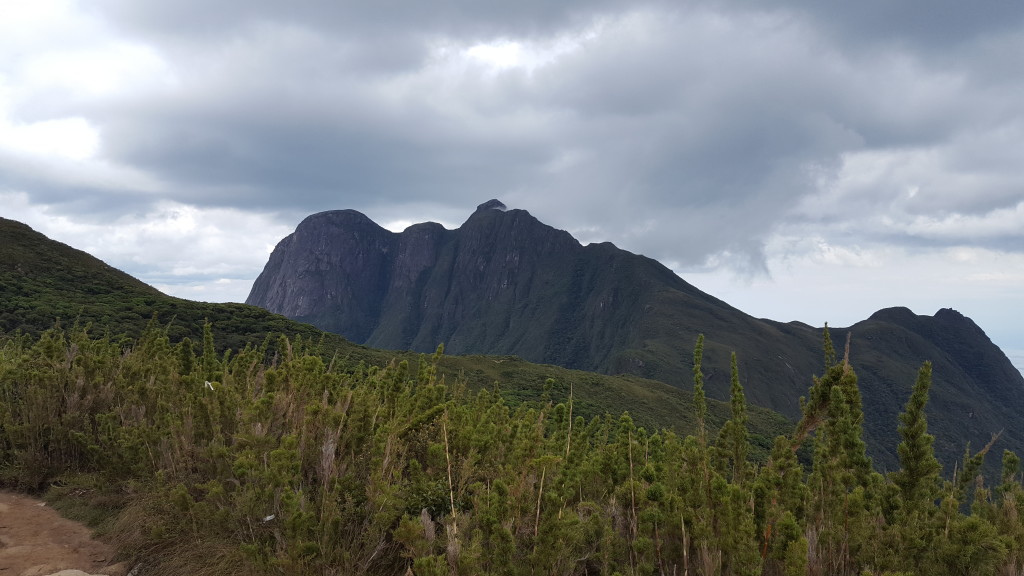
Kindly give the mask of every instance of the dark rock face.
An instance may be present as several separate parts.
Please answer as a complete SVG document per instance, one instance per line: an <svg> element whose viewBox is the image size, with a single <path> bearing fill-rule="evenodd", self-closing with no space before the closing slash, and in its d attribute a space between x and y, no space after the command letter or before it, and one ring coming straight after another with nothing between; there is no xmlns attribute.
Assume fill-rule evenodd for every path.
<svg viewBox="0 0 1024 576"><path fill-rule="evenodd" d="M493 209L503 211L508 210L505 204L496 199L493 199L481 204L477 206L477 211L484 210Z"/></svg>
<svg viewBox="0 0 1024 576"><path fill-rule="evenodd" d="M690 388L692 347L698 333L705 333L705 381L710 397L728 399L730 352L737 351L748 401L799 418L799 397L806 394L812 375L822 373L821 329L794 322L788 324L754 318L693 287L658 262L605 243L582 246L566 232L546 226L524 210L507 210L500 201L482 203L460 228L450 231L435 223L416 224L397 234L383 229L358 212L343 210L311 215L277 246L246 302L378 348L432 351L442 342L450 353L516 354L529 361L608 373L630 373ZM891 308L847 329L831 330L840 352L848 331L851 335L851 361L860 378L865 414L865 434L873 456L885 469L896 467L897 417L908 397L920 364L929 359L935 365L930 412L943 420L932 423L940 456L948 464L961 455L966 441L976 448L985 445L990 433L1005 429L1002 443L1019 451L1024 448L1024 379L977 325L954 310L943 309L932 317L916 315L906 308Z"/></svg>
<svg viewBox="0 0 1024 576"><path fill-rule="evenodd" d="M483 204L458 231L450 231L435 223L417 224L395 235L354 211L333 211L312 215L278 245L246 301L372 346L396 349L432 350L442 341L452 352L469 352L484 346L507 354L516 351L521 337L508 327L538 321L548 325L557 319L546 314L531 313L533 294L556 292L548 285L565 283L561 273L564 266L584 250L569 234L545 226L523 210L503 211L501 202L493 201ZM542 342L533 342L536 353L542 354ZM550 300L541 307L558 312Z"/></svg>
<svg viewBox="0 0 1024 576"><path fill-rule="evenodd" d="M295 232L279 244L249 296L248 302L260 302L260 306L289 317L311 322L328 331L346 334L354 341L363 341L372 333L380 313L380 295L389 281L389 259L398 249L393 235L357 211L345 210L315 214L305 219Z"/></svg>

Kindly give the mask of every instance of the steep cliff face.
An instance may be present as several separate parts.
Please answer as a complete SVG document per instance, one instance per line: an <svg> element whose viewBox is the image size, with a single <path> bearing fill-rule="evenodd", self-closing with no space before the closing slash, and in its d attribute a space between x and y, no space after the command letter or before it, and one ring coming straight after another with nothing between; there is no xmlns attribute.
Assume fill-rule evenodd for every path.
<svg viewBox="0 0 1024 576"><path fill-rule="evenodd" d="M386 291L390 281L391 261L398 245L394 234L382 228L360 213L349 209L315 214L305 219L291 235L282 240L273 252L265 269L254 285L246 303L258 302L261 307L288 317L311 323L325 330L341 334L355 341L365 341L373 331L379 319L382 301L379 296Z"/></svg>
<svg viewBox="0 0 1024 576"><path fill-rule="evenodd" d="M705 364L707 391L712 398L728 399L730 352L739 353L741 375L749 401L798 418L800 397L810 387L812 375L822 371L821 329L802 324L756 319L699 290L656 261L618 249L609 243L582 246L566 232L544 225L524 210L508 210L497 200L483 204L455 231L433 223L417 224L398 234L384 230L356 211L337 211L312 215L278 245L246 301L374 347L429 352L442 342L450 353L516 354L529 361L608 373L630 373L689 388L692 347L698 333L706 334ZM840 346L848 332L852 334L851 357L864 391L865 432L873 454L884 467L894 467L896 417L907 400L918 366L928 359L936 364L932 411L956 419L935 424L949 429L937 444L948 462L961 454L966 441L977 447L1002 428L1006 444L1024 448L1024 378L971 320L952 310L940 310L934 317L918 316L903 307L884 310L849 328L831 331Z"/></svg>

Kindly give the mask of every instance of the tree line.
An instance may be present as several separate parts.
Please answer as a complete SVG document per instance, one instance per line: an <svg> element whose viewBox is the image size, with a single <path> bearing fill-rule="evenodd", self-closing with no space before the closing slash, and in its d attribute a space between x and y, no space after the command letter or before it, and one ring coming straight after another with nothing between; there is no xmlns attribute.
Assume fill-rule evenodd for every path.
<svg viewBox="0 0 1024 576"><path fill-rule="evenodd" d="M171 342L167 329L153 322L138 339L96 337L86 330L54 328L37 337L10 334L0 341L0 485L25 491L60 490L88 496L108 513L102 530L123 555L142 559L151 574L596 575L1024 575L1024 493L1018 456L1003 452L1001 478L985 480L979 473L992 445L966 451L956 470L943 474L933 452L925 411L931 379L931 364L923 364L898 422L900 470L884 475L873 469L862 438L863 415L855 371L845 355L840 360L826 332L822 375L813 379L793 433L777 437L766 461L750 460L745 393L732 355L731 418L716 430L708 426L702 367L703 337L697 338L693 358L693 391L697 428L688 436L637 427L627 413L586 419L573 414L574 395L512 405L503 398L500 386L475 391L437 374L441 353L377 367L322 355L315 341L283 338L218 353L210 324L204 324L202 341ZM797 458L801 446L810 446L810 462Z"/></svg>

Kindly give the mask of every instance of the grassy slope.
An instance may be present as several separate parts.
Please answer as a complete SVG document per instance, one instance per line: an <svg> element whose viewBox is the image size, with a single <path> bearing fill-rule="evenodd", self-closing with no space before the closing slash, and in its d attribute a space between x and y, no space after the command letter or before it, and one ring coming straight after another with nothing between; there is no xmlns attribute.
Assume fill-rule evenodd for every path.
<svg viewBox="0 0 1024 576"><path fill-rule="evenodd" d="M241 348L247 343L261 343L268 335L281 334L320 341L324 353L380 366L397 359L415 362L419 354L378 350L353 344L343 338L249 305L201 303L170 297L85 253L54 241L20 223L0 218L0 332L38 334L59 320L64 324L91 325L93 331L133 337L139 334L154 315L167 327L173 342L188 337L199 342L204 319L212 323L218 348ZM450 377L461 377L473 388L498 386L509 401L535 401L544 398L546 380L555 380L547 395L555 403L567 400L571 383L576 414L587 417L629 411L638 425L651 429L668 428L685 435L693 431L694 419L688 384L679 388L633 376L610 376L525 362L515 357L451 356L445 358L440 369ZM756 455L763 456L773 436L790 431L792 423L777 413L751 406L750 423ZM711 401L711 425L716 428L729 416L728 404Z"/></svg>

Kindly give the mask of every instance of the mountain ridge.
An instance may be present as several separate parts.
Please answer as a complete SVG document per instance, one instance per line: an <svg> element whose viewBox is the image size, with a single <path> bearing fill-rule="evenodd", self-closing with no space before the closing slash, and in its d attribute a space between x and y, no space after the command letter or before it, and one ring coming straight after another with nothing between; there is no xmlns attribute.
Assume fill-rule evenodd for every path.
<svg viewBox="0 0 1024 576"><path fill-rule="evenodd" d="M799 418L799 399L822 366L821 328L752 317L692 285L655 260L603 243L582 245L567 232L543 224L525 210L507 209L498 200L481 204L458 229L448 230L435 223L416 224L401 232L388 232L357 211L330 211L311 215L277 246L246 301L377 348L429 351L442 342L452 354L515 354L529 361L612 374L626 373L689 387L691 349L698 333L705 334L705 365L709 398L728 399L728 356L736 350L748 401ZM903 307L886 308L849 327L831 329L837 343L852 334L851 359L865 391L866 433L873 454L883 466L894 467L896 461L891 424L904 405L918 367L927 359L936 363L933 405L948 414L964 414L962 423L951 426L942 451L947 463L961 454L965 443L984 445L991 433L1006 429L1003 440L1014 446L1024 445L1024 379L978 326L957 312L943 308L933 316L920 316Z"/></svg>

